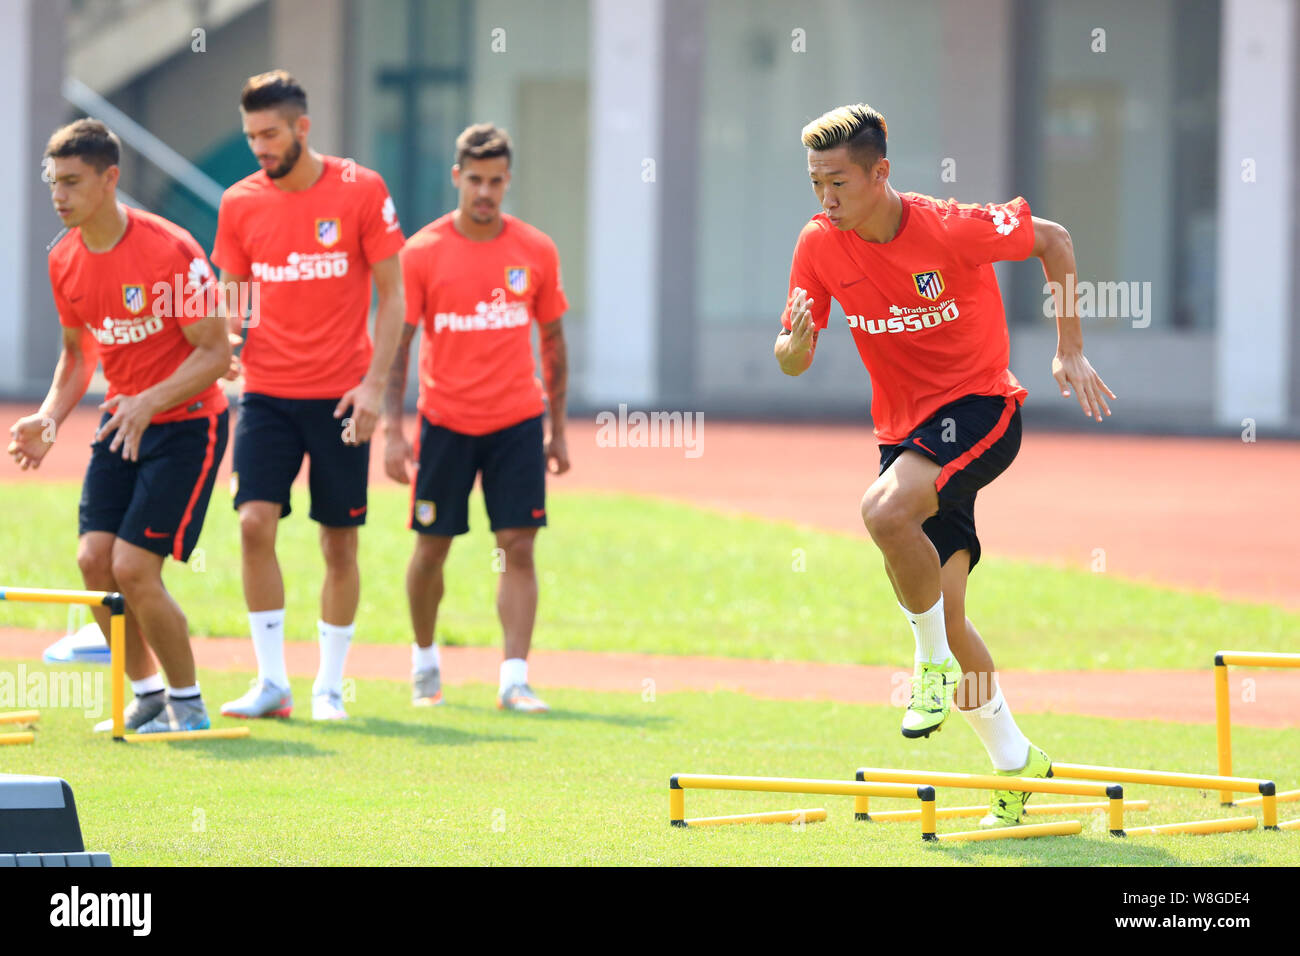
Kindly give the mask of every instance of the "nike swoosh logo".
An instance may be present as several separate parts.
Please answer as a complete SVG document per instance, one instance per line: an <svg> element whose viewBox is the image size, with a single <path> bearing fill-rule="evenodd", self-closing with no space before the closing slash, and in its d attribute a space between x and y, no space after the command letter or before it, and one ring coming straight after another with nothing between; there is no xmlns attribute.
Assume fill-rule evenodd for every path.
<svg viewBox="0 0 1300 956"><path fill-rule="evenodd" d="M541 518L545 516L545 509L532 509L532 518Z"/></svg>
<svg viewBox="0 0 1300 956"><path fill-rule="evenodd" d="M853 285L865 280L868 277L864 276L850 282L840 281L840 288L846 288Z"/></svg>
<svg viewBox="0 0 1300 956"><path fill-rule="evenodd" d="M363 506L359 508L349 508L349 515L352 517L357 517L365 513L368 506Z"/></svg>
<svg viewBox="0 0 1300 956"><path fill-rule="evenodd" d="M913 439L913 443L919 446L931 454L937 454L930 449L919 439Z"/></svg>
<svg viewBox="0 0 1300 956"><path fill-rule="evenodd" d="M144 533L147 538L158 539L166 538L170 536L170 532L153 532L150 528L146 527Z"/></svg>

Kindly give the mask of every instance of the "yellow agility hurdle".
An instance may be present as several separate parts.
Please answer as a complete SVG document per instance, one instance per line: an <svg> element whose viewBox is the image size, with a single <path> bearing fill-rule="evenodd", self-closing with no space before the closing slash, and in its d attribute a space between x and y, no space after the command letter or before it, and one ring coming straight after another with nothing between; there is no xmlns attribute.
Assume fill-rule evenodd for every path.
<svg viewBox="0 0 1300 956"><path fill-rule="evenodd" d="M1218 651L1214 659L1215 681L1216 728L1219 775L1230 776L1232 772L1230 700L1227 669L1229 665L1241 666L1289 668L1300 668L1300 654L1229 651ZM1220 803L1229 807L1233 802L1233 792L1220 790Z"/></svg>
<svg viewBox="0 0 1300 956"><path fill-rule="evenodd" d="M1086 803L1073 803L1031 804L1024 807L1026 815L1041 816L1109 811L1111 805L1107 802ZM868 819L873 822L907 822L919 819L919 810L887 810L871 812L857 819ZM952 819L978 817L988 813L989 809L987 805L936 808L937 819ZM1150 810L1150 802L1146 800L1125 800L1123 805L1126 812Z"/></svg>
<svg viewBox="0 0 1300 956"><path fill-rule="evenodd" d="M119 592L0 587L0 601L94 606L101 605L108 607L110 612L110 672L112 739L116 741L143 742L194 739L233 738L250 736L249 728L244 727L148 734L126 734L124 719L125 697L125 600ZM4 737L27 737L31 739L0 741L10 743L28 743L35 739L33 735L11 734Z"/></svg>
<svg viewBox="0 0 1300 956"><path fill-rule="evenodd" d="M935 841L935 790L929 786L907 786L899 784L879 784L837 780L697 774L673 774L670 779L670 824L675 827L719 825L726 823L773 822L756 818L769 817L773 814L747 814L722 817L687 819L685 815L684 798L686 789L861 796L871 796L921 800L922 840ZM809 811L780 811L781 816ZM796 822L787 819L780 822Z"/></svg>
<svg viewBox="0 0 1300 956"><path fill-rule="evenodd" d="M1273 781L1267 780L1205 774L1197 774L1062 763L1053 763L1050 772L1053 778L1123 782L1192 789L1215 790L1237 793L1259 793L1264 829L1278 830L1276 786ZM1210 825L1223 821L1196 821ZM1202 832L1216 832L1211 829Z"/></svg>
<svg viewBox="0 0 1300 956"><path fill-rule="evenodd" d="M1118 784L1105 785L1047 778L1024 778L985 774L932 771L915 771L885 768L858 768L855 780L883 783L919 784L956 789L1007 790L1107 798L1110 835L1124 837L1124 789ZM1081 832L1081 822L1078 829L1059 829L1067 824L1031 824L948 835L954 839L988 840L1031 836L1054 835ZM855 819L871 821L867 793L855 798ZM1025 830L1025 826L1033 827L1033 831Z"/></svg>

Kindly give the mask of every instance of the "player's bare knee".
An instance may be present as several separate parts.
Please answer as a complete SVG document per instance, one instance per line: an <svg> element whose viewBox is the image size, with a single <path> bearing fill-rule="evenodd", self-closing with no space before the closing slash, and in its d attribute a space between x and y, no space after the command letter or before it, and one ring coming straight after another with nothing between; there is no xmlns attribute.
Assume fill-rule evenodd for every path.
<svg viewBox="0 0 1300 956"><path fill-rule="evenodd" d="M332 528L322 527L320 538L322 554L327 568L335 570L352 568L357 563L358 535L356 528Z"/></svg>
<svg viewBox="0 0 1300 956"><path fill-rule="evenodd" d="M439 536L417 535L416 547L412 555L411 568L416 574L431 575L438 573L442 568L448 556L452 539Z"/></svg>
<svg viewBox="0 0 1300 956"><path fill-rule="evenodd" d="M890 489L874 486L862 497L861 512L864 523L873 540L879 542L891 540L907 530L915 524L915 520L900 495Z"/></svg>
<svg viewBox="0 0 1300 956"><path fill-rule="evenodd" d="M78 546L77 561L84 582L88 588L113 590L117 586L113 583L112 564L112 544L105 544L83 539Z"/></svg>
<svg viewBox="0 0 1300 956"><path fill-rule="evenodd" d="M534 548L535 534L531 532L506 532L499 535L497 539L499 547L504 551L508 568L519 570L532 569L534 564Z"/></svg>
<svg viewBox="0 0 1300 956"><path fill-rule="evenodd" d="M124 548L114 548L111 560L111 573L119 588L130 602L133 595L161 585L160 571L157 563L145 556Z"/></svg>
<svg viewBox="0 0 1300 956"><path fill-rule="evenodd" d="M239 521L242 547L244 551L274 549L278 516L261 509L241 509L239 513Z"/></svg>

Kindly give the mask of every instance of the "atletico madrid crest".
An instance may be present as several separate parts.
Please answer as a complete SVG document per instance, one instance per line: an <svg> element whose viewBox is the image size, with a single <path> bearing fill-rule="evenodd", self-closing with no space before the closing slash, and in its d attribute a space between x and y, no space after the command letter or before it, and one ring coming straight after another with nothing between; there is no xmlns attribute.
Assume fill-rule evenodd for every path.
<svg viewBox="0 0 1300 956"><path fill-rule="evenodd" d="M434 502L429 500L417 500L415 510L415 519L423 526L428 526L432 524L435 519L436 513L436 506Z"/></svg>
<svg viewBox="0 0 1300 956"><path fill-rule="evenodd" d="M939 271L934 270L925 272L913 274L914 281L918 294L925 299L933 301L944 291L945 286Z"/></svg>
<svg viewBox="0 0 1300 956"><path fill-rule="evenodd" d="M339 241L341 233L340 219L317 219L316 224L316 239L322 246L331 247Z"/></svg>
<svg viewBox="0 0 1300 956"><path fill-rule="evenodd" d="M508 288L517 295L522 295L529 289L530 276L528 267L506 267L506 283Z"/></svg>
<svg viewBox="0 0 1300 956"><path fill-rule="evenodd" d="M137 284L127 285L123 284L123 301L125 308L134 314L140 313L144 308L146 303L144 289L143 285Z"/></svg>

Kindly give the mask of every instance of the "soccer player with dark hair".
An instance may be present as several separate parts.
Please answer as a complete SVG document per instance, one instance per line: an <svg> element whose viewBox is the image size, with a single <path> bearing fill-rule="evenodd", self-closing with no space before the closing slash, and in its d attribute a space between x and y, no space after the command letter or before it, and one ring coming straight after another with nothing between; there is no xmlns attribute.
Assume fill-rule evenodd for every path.
<svg viewBox="0 0 1300 956"><path fill-rule="evenodd" d="M505 638L497 705L501 709L538 714L549 709L528 685L527 664L538 598L533 545L538 528L546 526L545 478L548 465L561 475L570 467L565 437L567 364L561 317L567 308L556 245L544 232L499 209L510 181L511 145L506 131L481 123L461 132L451 176L459 192L459 206L412 235L402 253L407 308L406 323L385 401L386 471L396 481L413 484L410 526L418 534L406 577L413 631L413 700L419 706L442 701L440 657L435 639L436 618L443 593L443 567L454 537L468 531L468 497L479 475L499 553L497 609ZM402 412L410 343L422 322L424 331L419 358L419 431L414 452L403 433ZM541 359L550 414L548 430L543 428L543 389L535 374L531 334L534 321L539 326Z"/></svg>
<svg viewBox="0 0 1300 956"><path fill-rule="evenodd" d="M49 275L62 329L62 349L49 393L36 413L12 425L9 452L22 469L38 467L54 441L56 430L83 397L101 358L108 388L83 485L79 511L78 563L87 589L122 592L127 602L124 670L136 695L124 711L126 727L143 733L208 729L210 722L197 681L186 616L162 583L162 565L167 556L186 562L196 545L227 438L227 400L217 382L230 366L231 348L217 305L215 278L201 247L187 231L158 216L122 205L118 200L120 141L101 121L79 120L54 132L45 150L45 172L54 207L67 230L49 251ZM93 613L105 635L109 629L109 609L95 606ZM111 730L111 718L97 725L95 730Z"/></svg>
<svg viewBox="0 0 1300 956"><path fill-rule="evenodd" d="M895 190L889 182L886 121L868 105L861 104L834 109L803 128L811 184L823 210L804 226L797 240L775 357L786 375L801 375L812 363L820 333L827 325L831 296L843 306L856 348L871 377L874 431L880 446L880 474L861 500L863 522L880 550L899 605L912 627L916 646L911 700L901 727L908 738L927 737L946 721L954 688L957 702L1001 775L1047 776L1052 762L1020 732L998 685L992 656L965 612L966 578L981 556L974 520L975 493L1008 468L1022 440L1020 406L1027 393L1009 369L1009 334L992 262L1039 257L1048 280L1063 288L1076 267L1070 236L1062 225L1034 216L1022 196L1003 204L973 205ZM1051 369L1064 397L1073 391L1085 413L1100 422L1114 396L1085 358L1077 309L1057 298L1058 347ZM995 790L985 827L1019 824L1028 793Z"/></svg>
<svg viewBox="0 0 1300 956"><path fill-rule="evenodd" d="M246 331L240 355L244 384L234 438L232 490L240 524L243 584L259 672L256 685L240 698L223 705L222 714L250 718L290 715L292 699L284 656L285 587L275 548L278 522L290 513L290 490L306 454L309 461L310 517L319 524L325 571L319 616L320 667L311 692L313 719L344 719L342 677L359 601L358 532L367 511L369 441L381 411L384 382L394 354L404 312L399 254L403 241L393 202L380 175L353 162L315 152L307 145L310 126L305 92L287 72L278 69L248 79L240 100L244 134L262 169L230 187L223 196L213 257L225 282L257 283L257 315L230 314L232 332ZM372 279L379 294L373 345L367 328Z"/></svg>

